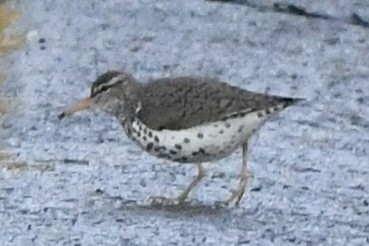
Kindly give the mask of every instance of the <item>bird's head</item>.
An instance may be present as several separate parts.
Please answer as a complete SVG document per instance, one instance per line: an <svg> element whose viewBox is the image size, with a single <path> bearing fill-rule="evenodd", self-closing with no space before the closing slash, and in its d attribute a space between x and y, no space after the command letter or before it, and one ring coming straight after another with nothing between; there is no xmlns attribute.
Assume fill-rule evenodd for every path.
<svg viewBox="0 0 369 246"><path fill-rule="evenodd" d="M137 99L138 95L137 94L139 85L137 81L130 75L126 73L118 71L108 71L98 77L92 85L91 90L90 97L81 100L74 104L70 108L59 115L59 120L74 113L78 111L84 110L89 108L94 107L98 108L106 112L117 116L121 112L123 113L132 110L129 108L133 101Z"/></svg>

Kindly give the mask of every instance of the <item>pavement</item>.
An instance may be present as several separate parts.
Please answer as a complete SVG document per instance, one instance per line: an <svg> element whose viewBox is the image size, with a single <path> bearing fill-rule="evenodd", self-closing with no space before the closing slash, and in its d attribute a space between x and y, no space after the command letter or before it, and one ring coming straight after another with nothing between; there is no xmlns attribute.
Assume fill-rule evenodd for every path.
<svg viewBox="0 0 369 246"><path fill-rule="evenodd" d="M305 13L290 7L297 1L242 1L238 4L202 0L174 1L125 0L35 1L18 0L7 2L21 14L12 29L25 31L25 45L0 58L5 81L0 86L0 97L10 99L8 108L0 120L0 245L264 245L369 245L369 38L369 30L365 24L369 19L369 1L299 1L299 6ZM265 125L251 141L250 168L253 175L244 199L238 208L218 206L218 202L226 199L237 186L241 165L240 150L223 160L205 165L207 176L185 206L152 207L148 201L150 196L176 197L194 177L196 168L191 165L180 165L161 160L144 153L126 137L117 121L102 112L90 110L61 121L56 116L72 103L88 95L92 80L108 69L125 70L141 81L164 76L179 75L197 75L215 77L250 90L286 96L308 98L305 102L284 111ZM290 11L279 11L274 3L281 3ZM306 13L318 13L331 18L314 17Z"/></svg>

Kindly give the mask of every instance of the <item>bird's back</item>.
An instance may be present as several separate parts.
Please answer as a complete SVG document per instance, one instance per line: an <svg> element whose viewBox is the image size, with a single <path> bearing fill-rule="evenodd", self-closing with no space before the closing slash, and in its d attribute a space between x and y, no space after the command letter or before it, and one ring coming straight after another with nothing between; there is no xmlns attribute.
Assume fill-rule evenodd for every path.
<svg viewBox="0 0 369 246"><path fill-rule="evenodd" d="M287 98L252 92L228 84L215 79L192 77L178 77L174 78L163 78L150 81L143 86L142 108L137 115L142 121L153 129L166 129L175 130L184 129L223 119L241 112L252 112L276 108L282 109L298 100L298 99Z"/></svg>

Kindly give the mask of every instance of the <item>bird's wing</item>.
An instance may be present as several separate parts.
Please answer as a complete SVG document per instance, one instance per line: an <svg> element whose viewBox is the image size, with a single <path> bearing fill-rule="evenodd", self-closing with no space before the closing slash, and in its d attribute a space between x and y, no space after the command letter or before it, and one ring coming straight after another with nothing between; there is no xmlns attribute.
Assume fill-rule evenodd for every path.
<svg viewBox="0 0 369 246"><path fill-rule="evenodd" d="M223 119L229 115L234 114L239 112L256 111L279 105L293 99L267 95L248 91L225 83L215 79L187 77L179 77L175 78L164 78L151 81L144 85L143 93L146 95L142 97L142 107L137 116L146 124L155 129L168 129L173 130L184 129L214 121Z"/></svg>

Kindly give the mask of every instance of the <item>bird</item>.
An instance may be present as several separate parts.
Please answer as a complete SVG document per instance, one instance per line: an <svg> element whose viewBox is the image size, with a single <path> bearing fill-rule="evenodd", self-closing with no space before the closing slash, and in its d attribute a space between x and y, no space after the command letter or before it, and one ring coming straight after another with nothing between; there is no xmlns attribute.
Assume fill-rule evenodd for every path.
<svg viewBox="0 0 369 246"><path fill-rule="evenodd" d="M137 80L130 74L124 71L114 70L107 70L94 81L91 88L90 96L77 102L57 116L60 120L79 111L91 108L99 109L118 120L129 139L133 140L144 151L156 157L178 163L193 164L197 167L197 174L184 191L176 198L169 198L161 197L162 201L184 204L192 190L198 185L205 175L203 163L216 161L228 156L241 146L242 152L242 167L238 187L224 203L228 205L234 202L234 206L239 206L249 180L248 158L249 154L249 140L261 127L271 117L286 108L304 99L301 98L284 97L250 91L230 84L216 78L196 76L163 77L143 82Z"/></svg>

